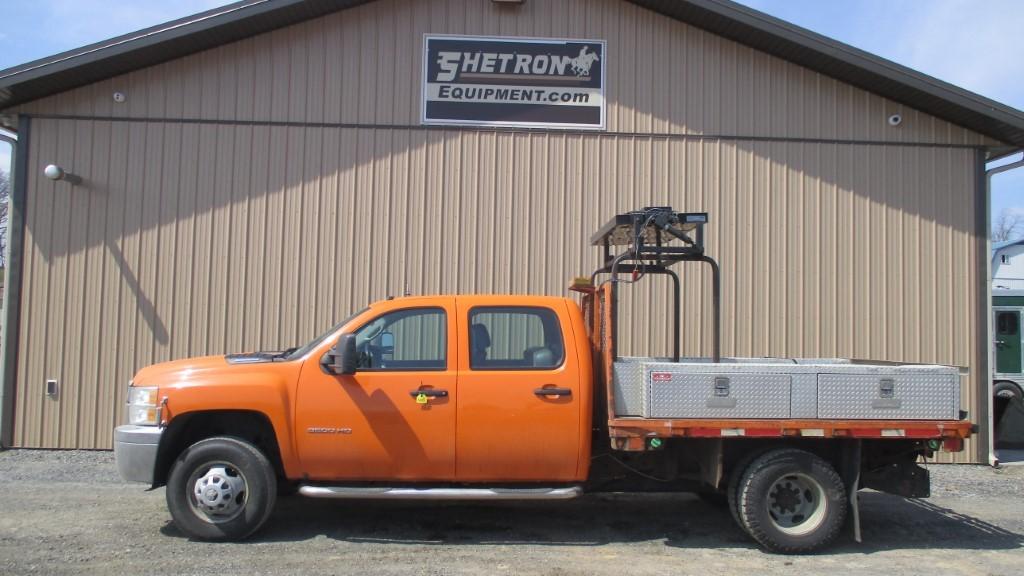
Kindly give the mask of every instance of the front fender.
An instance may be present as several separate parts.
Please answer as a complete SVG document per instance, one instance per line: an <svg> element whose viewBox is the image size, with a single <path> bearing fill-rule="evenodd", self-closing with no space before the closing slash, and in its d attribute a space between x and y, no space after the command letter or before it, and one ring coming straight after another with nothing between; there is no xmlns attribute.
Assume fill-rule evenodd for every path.
<svg viewBox="0 0 1024 576"><path fill-rule="evenodd" d="M219 379L207 381L181 382L161 388L160 395L166 399L161 416L164 426L171 426L176 419L202 412L233 411L253 412L263 415L270 423L276 437L282 466L286 476L291 478L299 476L299 466L294 441L293 426L293 399L300 365L295 362L290 370L282 370L282 365L275 366L274 372L262 373L252 373L228 380Z"/></svg>

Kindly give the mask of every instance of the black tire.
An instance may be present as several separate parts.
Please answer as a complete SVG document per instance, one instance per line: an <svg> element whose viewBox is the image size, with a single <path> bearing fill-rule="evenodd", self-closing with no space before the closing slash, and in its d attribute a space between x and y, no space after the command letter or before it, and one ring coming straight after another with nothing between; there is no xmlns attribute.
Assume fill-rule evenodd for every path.
<svg viewBox="0 0 1024 576"><path fill-rule="evenodd" d="M248 537L264 524L272 512L276 501L277 481L273 466L264 454L248 442L228 437L215 437L197 442L185 450L173 464L167 483L166 494L168 508L176 526L189 536L197 539L211 541L235 541ZM195 490L205 490L208 499L201 504Z"/></svg>
<svg viewBox="0 0 1024 576"><path fill-rule="evenodd" d="M730 513L734 521L739 527L745 531L747 530L740 516L738 506L738 493L741 479L752 462L761 455L766 453L767 449L763 449L750 451L737 461L730 474L726 490L726 494ZM773 452L777 454L784 451L783 449Z"/></svg>
<svg viewBox="0 0 1024 576"><path fill-rule="evenodd" d="M993 396L1004 398L1011 402L1022 402L1022 390L1017 384L1011 381L996 381L993 386Z"/></svg>
<svg viewBox="0 0 1024 576"><path fill-rule="evenodd" d="M743 474L738 484L736 499L741 524L752 537L770 551L782 553L807 553L821 548L835 539L845 522L847 507L847 498L842 480L830 464L816 455L801 450L786 449L768 452L754 460Z"/></svg>
<svg viewBox="0 0 1024 576"><path fill-rule="evenodd" d="M998 381L993 384L993 413L994 437L998 440L1000 432L1002 428L1002 420L1008 408L1013 405L1024 406L1024 400L1022 400L1022 390L1018 385L1011 381Z"/></svg>

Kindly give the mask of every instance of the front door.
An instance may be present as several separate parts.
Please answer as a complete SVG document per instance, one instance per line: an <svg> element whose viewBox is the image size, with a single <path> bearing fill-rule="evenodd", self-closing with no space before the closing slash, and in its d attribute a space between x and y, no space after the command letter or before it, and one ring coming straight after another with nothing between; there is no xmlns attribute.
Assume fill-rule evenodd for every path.
<svg viewBox="0 0 1024 576"><path fill-rule="evenodd" d="M454 298L431 299L429 306L411 308L405 300L402 307L382 310L354 329L360 366L354 375L335 375L326 373L319 364L320 358L309 358L300 377L296 415L296 434L301 462L305 474L315 480L396 480L419 481L453 480L455 476L456 380L456 363Z"/></svg>
<svg viewBox="0 0 1024 576"><path fill-rule="evenodd" d="M580 448L581 397L578 364L573 343L563 341L562 327L570 325L563 301L552 306L508 306L509 297L492 301L487 297L459 297L458 310L460 322L468 322L468 334L459 343L460 362L456 456L456 476L459 481L473 482L576 481Z"/></svg>
<svg viewBox="0 0 1024 576"><path fill-rule="evenodd" d="M996 372L1002 374L1021 374L1022 364L1021 333L1021 312L1017 310L996 310L995 326Z"/></svg>

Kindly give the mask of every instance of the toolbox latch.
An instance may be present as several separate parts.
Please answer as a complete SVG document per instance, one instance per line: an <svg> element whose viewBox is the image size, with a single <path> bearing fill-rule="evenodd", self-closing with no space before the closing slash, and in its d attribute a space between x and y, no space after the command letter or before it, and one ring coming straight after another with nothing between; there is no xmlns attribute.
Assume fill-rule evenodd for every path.
<svg viewBox="0 0 1024 576"><path fill-rule="evenodd" d="M894 380L891 378L881 378L879 381L878 399L872 400L872 409L899 409L903 406L901 400L895 398L895 393Z"/></svg>
<svg viewBox="0 0 1024 576"><path fill-rule="evenodd" d="M730 381L729 377L719 376L714 378L713 396L707 399L706 404L708 408L718 409L725 408L735 408L737 404L736 398L730 396Z"/></svg>

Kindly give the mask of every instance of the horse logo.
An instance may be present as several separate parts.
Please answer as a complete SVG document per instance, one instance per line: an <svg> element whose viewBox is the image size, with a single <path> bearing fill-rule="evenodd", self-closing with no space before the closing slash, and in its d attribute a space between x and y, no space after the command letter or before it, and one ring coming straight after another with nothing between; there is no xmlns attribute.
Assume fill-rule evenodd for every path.
<svg viewBox="0 0 1024 576"><path fill-rule="evenodd" d="M595 61L599 61L598 55L593 52L588 52L589 46L584 45L581 49L577 57L570 59L571 68L577 77L589 76L591 67Z"/></svg>

